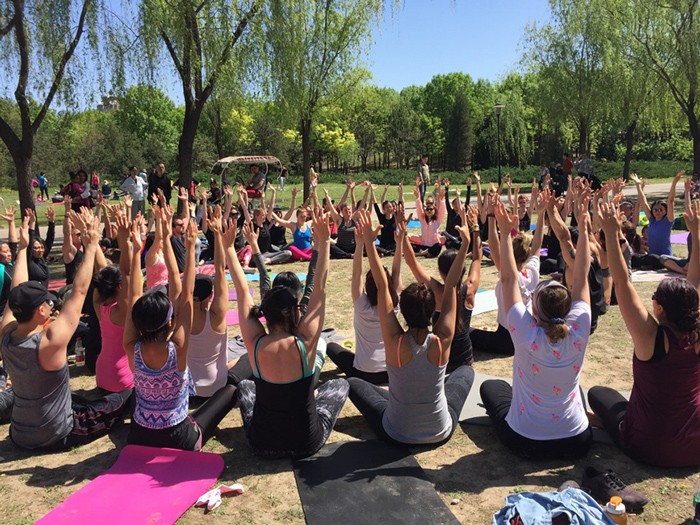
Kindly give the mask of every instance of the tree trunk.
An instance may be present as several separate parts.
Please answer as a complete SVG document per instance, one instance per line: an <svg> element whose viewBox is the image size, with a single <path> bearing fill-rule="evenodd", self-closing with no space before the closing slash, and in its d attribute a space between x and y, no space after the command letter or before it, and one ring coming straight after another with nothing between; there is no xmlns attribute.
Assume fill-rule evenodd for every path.
<svg viewBox="0 0 700 525"><path fill-rule="evenodd" d="M303 200L305 201L309 197L309 193L311 178L310 180L311 157L311 119L302 119L300 123L300 128L302 147L302 159L303 183Z"/></svg>
<svg viewBox="0 0 700 525"><path fill-rule="evenodd" d="M579 125L578 129L579 133L578 146L578 151L579 155L587 151L586 144L587 146L588 129L588 125L586 119L581 119Z"/></svg>
<svg viewBox="0 0 700 525"><path fill-rule="evenodd" d="M634 144L634 133L637 125L637 121L633 120L627 127L625 133L625 147L626 147L624 160L623 171L623 178L626 182L629 179L630 167L632 156L632 152Z"/></svg>
<svg viewBox="0 0 700 525"><path fill-rule="evenodd" d="M700 123L693 110L687 115L689 122L689 128L691 136L693 140L693 174L700 174Z"/></svg>
<svg viewBox="0 0 700 525"><path fill-rule="evenodd" d="M219 160L225 156L223 141L221 110L220 106L215 103L215 107L211 108L210 118L212 125L214 133L214 140L217 151L218 156Z"/></svg>
<svg viewBox="0 0 700 525"><path fill-rule="evenodd" d="M13 156L17 177L17 182L20 201L20 210L24 210L28 208L35 209L34 190L32 183L32 157L31 152L28 154L19 153Z"/></svg>
<svg viewBox="0 0 700 525"><path fill-rule="evenodd" d="M179 179L180 186L186 188L189 195L189 190L193 177L193 147L196 134L204 103L195 103L193 108L186 107L182 131L179 141L177 162L179 171ZM181 213L181 205L182 201L178 200L177 213Z"/></svg>

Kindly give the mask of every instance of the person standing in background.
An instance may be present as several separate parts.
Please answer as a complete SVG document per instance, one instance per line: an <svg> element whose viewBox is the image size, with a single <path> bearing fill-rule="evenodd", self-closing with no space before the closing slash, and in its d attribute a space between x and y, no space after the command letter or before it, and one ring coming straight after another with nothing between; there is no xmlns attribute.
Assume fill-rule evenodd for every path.
<svg viewBox="0 0 700 525"><path fill-rule="evenodd" d="M421 155L420 162L418 168L418 174L419 198L423 203L426 190L426 187L430 186L430 174L429 167L427 163L428 157L427 155Z"/></svg>

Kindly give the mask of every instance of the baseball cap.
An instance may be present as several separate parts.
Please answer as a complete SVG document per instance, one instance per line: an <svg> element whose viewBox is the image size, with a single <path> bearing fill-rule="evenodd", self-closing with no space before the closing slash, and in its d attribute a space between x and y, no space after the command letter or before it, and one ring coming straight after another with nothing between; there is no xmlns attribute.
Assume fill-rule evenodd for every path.
<svg viewBox="0 0 700 525"><path fill-rule="evenodd" d="M44 302L54 299L54 295L49 292L47 288L37 281L28 281L18 285L11 290L9 295L8 302L11 311L17 316L26 315L32 313Z"/></svg>

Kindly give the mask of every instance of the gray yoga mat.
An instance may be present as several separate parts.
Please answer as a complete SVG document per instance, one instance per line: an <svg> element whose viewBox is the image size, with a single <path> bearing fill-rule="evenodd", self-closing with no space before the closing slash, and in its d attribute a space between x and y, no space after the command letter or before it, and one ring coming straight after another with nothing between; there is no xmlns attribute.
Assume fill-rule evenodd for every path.
<svg viewBox="0 0 700 525"><path fill-rule="evenodd" d="M461 423L479 426L493 426L491 419L488 416L480 397L480 388L482 383L487 380L503 380L512 385L512 379L476 373L473 385L462 409L460 413L459 420ZM606 431L597 427L593 427L593 438L595 442L610 444L614 444L612 440ZM630 393L625 391L619 392L628 400ZM584 388L584 395L586 399L588 392Z"/></svg>
<svg viewBox="0 0 700 525"><path fill-rule="evenodd" d="M432 524L460 524L439 496L423 470L407 449L396 448L377 440L365 441L342 442L325 445L315 456L294 462L294 471L307 525L375 525L379 523Z"/></svg>

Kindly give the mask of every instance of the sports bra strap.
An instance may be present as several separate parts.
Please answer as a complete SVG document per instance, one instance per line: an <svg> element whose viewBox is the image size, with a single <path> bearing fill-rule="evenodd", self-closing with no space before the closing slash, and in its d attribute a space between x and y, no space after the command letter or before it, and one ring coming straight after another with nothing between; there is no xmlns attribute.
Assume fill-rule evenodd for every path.
<svg viewBox="0 0 700 525"><path fill-rule="evenodd" d="M258 376L261 380L262 379L262 375L260 372L259 364L258 359L258 351L259 345L261 341L267 334L262 334L258 339L256 342L254 349L254 362L255 370L253 370L254 374Z"/></svg>
<svg viewBox="0 0 700 525"><path fill-rule="evenodd" d="M295 336L295 340L297 347L299 351L302 364L302 378L310 376L308 362L308 358L305 346L303 342L299 337Z"/></svg>
<svg viewBox="0 0 700 525"><path fill-rule="evenodd" d="M441 367L442 365L442 350L441 341L439 337L433 334L433 337L437 342L438 347L439 351L439 357L438 366Z"/></svg>
<svg viewBox="0 0 700 525"><path fill-rule="evenodd" d="M398 366L400 369L401 365L401 360L400 356L401 346L404 334L403 333L399 336L398 340L397 349L397 358Z"/></svg>

